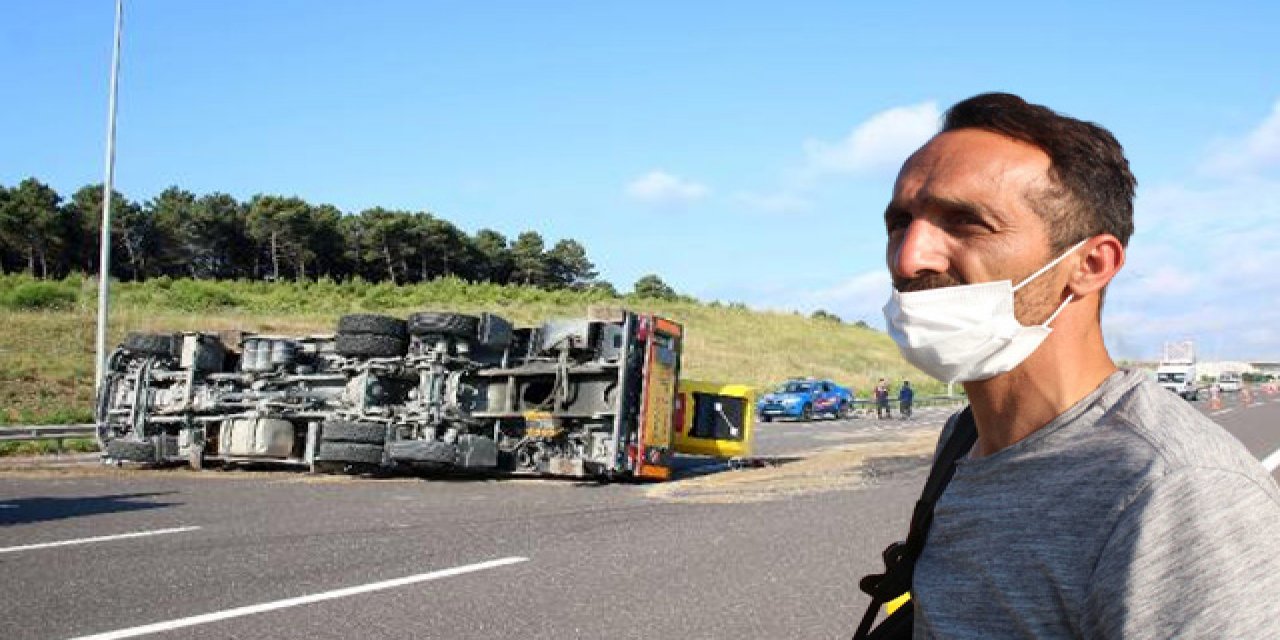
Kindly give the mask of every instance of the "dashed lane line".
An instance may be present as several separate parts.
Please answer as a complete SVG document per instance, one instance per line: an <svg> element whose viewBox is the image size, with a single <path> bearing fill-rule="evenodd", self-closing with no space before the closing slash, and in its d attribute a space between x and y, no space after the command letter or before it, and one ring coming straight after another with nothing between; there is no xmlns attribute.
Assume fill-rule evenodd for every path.
<svg viewBox="0 0 1280 640"><path fill-rule="evenodd" d="M70 640L114 640L134 637L204 624L287 608L436 580L528 561L525 557L508 557L390 580L361 585L325 592L225 610L194 616L75 638Z"/></svg>
<svg viewBox="0 0 1280 640"><path fill-rule="evenodd" d="M58 541L0 548L0 554L35 550L48 548L95 543L125 539L144 537L193 531L201 528L197 526L189 526L173 528L142 531L111 535Z"/></svg>
<svg viewBox="0 0 1280 640"><path fill-rule="evenodd" d="M1274 473L1279 466L1280 468L1280 449L1278 449L1262 460L1262 464L1269 470L1267 471Z"/></svg>

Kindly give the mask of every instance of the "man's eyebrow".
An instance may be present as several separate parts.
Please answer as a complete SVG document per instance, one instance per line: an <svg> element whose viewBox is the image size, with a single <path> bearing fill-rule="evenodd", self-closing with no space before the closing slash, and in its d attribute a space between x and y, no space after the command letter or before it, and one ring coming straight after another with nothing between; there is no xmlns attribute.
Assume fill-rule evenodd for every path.
<svg viewBox="0 0 1280 640"><path fill-rule="evenodd" d="M977 202L944 196L931 194L924 197L922 203L925 207L939 209L950 213L965 214L986 219L994 217L994 213L987 207Z"/></svg>
<svg viewBox="0 0 1280 640"><path fill-rule="evenodd" d="M995 213L983 204L967 200L934 194L930 194L921 197L917 204L923 208L941 210L950 214L957 214L968 215L985 219L997 217ZM900 215L910 215L911 208L904 203L895 200L890 202L887 206L884 214L886 219Z"/></svg>

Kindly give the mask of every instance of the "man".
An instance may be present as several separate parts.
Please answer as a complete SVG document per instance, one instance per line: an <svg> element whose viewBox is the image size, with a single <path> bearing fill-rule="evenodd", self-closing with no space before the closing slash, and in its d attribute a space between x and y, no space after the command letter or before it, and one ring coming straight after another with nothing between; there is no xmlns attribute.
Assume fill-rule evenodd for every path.
<svg viewBox="0 0 1280 640"><path fill-rule="evenodd" d="M907 359L943 382L963 382L979 437L940 499L912 582L916 637L1247 638L1276 637L1280 628L1280 491L1262 466L1229 434L1137 371L1118 370L1105 349L1100 321L1104 290L1124 264L1136 184L1120 146L1108 131L1007 94L985 94L958 103L948 111L941 132L905 161L886 211L887 261L895 290L885 308L890 332Z"/></svg>
<svg viewBox="0 0 1280 640"><path fill-rule="evenodd" d="M889 404L889 391L887 381L883 378L881 378L874 390L874 396L876 404L878 419L883 419L891 416Z"/></svg>
<svg viewBox="0 0 1280 640"><path fill-rule="evenodd" d="M914 396L914 392L910 385L909 381L904 380L900 388L898 396L899 407L901 416L905 419L911 416Z"/></svg>

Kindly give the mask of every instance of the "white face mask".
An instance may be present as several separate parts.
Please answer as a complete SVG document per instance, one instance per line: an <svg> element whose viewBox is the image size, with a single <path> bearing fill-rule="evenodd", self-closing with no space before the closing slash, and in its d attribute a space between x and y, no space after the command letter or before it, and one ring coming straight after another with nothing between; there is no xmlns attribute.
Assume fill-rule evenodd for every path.
<svg viewBox="0 0 1280 640"><path fill-rule="evenodd" d="M1034 352L1053 330L1048 326L1073 298L1068 297L1042 325L1027 327L1017 321L1014 310L1014 292L1055 266L1086 242L1082 241L1015 286L1008 280L945 287L904 293L894 290L889 301L883 309L889 332L906 360L931 376L945 382L965 382L985 380L1014 369Z"/></svg>

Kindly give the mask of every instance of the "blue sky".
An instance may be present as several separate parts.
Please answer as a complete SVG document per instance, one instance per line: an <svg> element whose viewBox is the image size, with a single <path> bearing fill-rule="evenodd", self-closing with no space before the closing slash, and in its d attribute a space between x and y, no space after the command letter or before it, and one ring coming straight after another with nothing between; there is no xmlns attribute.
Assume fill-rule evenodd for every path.
<svg viewBox="0 0 1280 640"><path fill-rule="evenodd" d="M978 92L1003 89L1110 128L1124 144L1141 185L1129 264L1113 287L1104 316L1112 348L1120 357L1154 357L1164 339L1195 338L1208 358L1280 358L1280 68L1277 2L1086 2L1060 3L848 2L280 2L128 0L120 100L117 189L142 201L172 184L203 192L294 194L353 212L375 205L433 212L471 231L487 226L512 236L525 229L581 240L605 278L624 288L649 271L699 298L744 301L755 307L829 311L882 326L879 310L887 294L881 215L898 164L930 134L945 106ZM0 184L35 175L65 193L101 179L112 12L111 0L7 0L0 26Z"/></svg>

